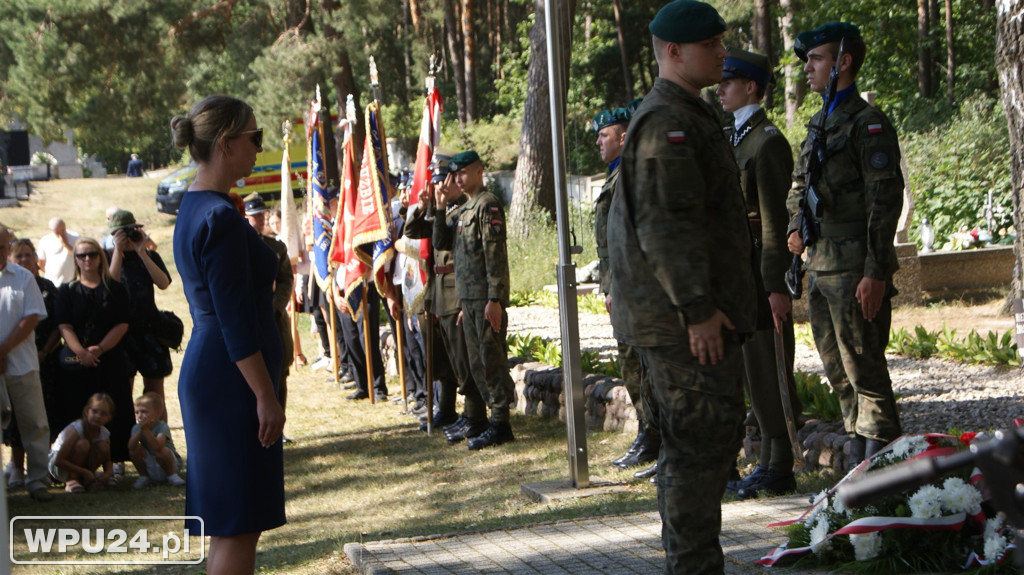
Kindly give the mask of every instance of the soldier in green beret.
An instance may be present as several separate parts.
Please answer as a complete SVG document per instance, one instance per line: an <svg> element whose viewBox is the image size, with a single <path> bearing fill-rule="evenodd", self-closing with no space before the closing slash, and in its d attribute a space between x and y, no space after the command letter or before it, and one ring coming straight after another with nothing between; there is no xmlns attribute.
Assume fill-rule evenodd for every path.
<svg viewBox="0 0 1024 575"><path fill-rule="evenodd" d="M794 459L780 393L774 341L775 337L782 337L785 363L784 369L791 387L790 398L797 398L792 377L795 348L790 296L783 279L792 259L786 243L789 218L785 203L791 184L793 161L791 147L782 132L770 122L760 104L774 76L767 56L731 47L723 69L723 78L717 90L723 109L734 114L734 124L726 129L738 164L748 220L754 240L755 261L765 296L759 297L758 305L771 313L758 313L758 330L743 347L748 396L761 434L761 449L758 466L743 481L730 482L728 489L742 499L755 497L760 493L780 494L795 489L793 470ZM797 399L793 413L799 414L801 410Z"/></svg>
<svg viewBox="0 0 1024 575"><path fill-rule="evenodd" d="M741 426L744 417L742 341L755 330L756 292L751 261L752 244L733 149L722 131L717 111L700 98L701 89L720 83L726 51L722 41L726 23L711 5L693 0L677 0L663 7L650 24L659 76L631 120L622 154L619 180L608 217L609 260L613 279L611 317L615 338L638 349L648 375L662 441L657 470L658 497L667 574L723 573L724 559L719 541L722 496L740 446Z"/></svg>
<svg viewBox="0 0 1024 575"><path fill-rule="evenodd" d="M866 46L857 27L846 22L832 22L799 35L794 44L795 53L806 63L804 67L810 89L824 95L834 63L838 69L837 94L826 114L827 157L815 186L823 211L813 224L820 236L806 254L808 306L812 330L829 382L839 396L845 427L852 440L847 444L851 465L870 455L901 434L901 427L884 352L888 341L891 318L891 298L896 292L891 279L898 266L893 242L902 206L904 185L897 134L885 114L862 99L854 82L866 56ZM808 183L807 167L814 134L809 134L802 146L788 203L793 218L789 228L788 246L793 254L803 254L805 246L798 230L800 202L805 198ZM811 119L811 126L819 125L821 111ZM836 62L842 40L844 54Z"/></svg>
<svg viewBox="0 0 1024 575"><path fill-rule="evenodd" d="M435 248L453 250L457 294L461 304L461 316L470 366L481 395L490 408L489 427L479 435L468 440L468 449L477 450L516 440L510 424L510 407L514 403L515 389L509 371L506 341L509 282L504 205L502 200L484 186L482 161L475 151L465 151L453 156L449 162L450 174L436 190L435 205L447 205L463 194L469 198L448 223L441 218L435 218L433 240Z"/></svg>
<svg viewBox="0 0 1024 575"><path fill-rule="evenodd" d="M631 113L626 107L612 110L604 110L595 115L591 126L598 134L596 143L602 160L608 167L608 174L595 204L595 232L599 262L601 292L605 295L606 309L611 310L611 287L612 279L608 262L607 222L609 209L618 179L621 154ZM612 464L624 469L657 461L661 440L658 429L651 425L645 416L641 389L642 371L638 352L623 342L618 342L620 373L637 415L638 431L636 438L625 454L614 460ZM641 471L634 475L639 479L653 476L656 470L656 464Z"/></svg>

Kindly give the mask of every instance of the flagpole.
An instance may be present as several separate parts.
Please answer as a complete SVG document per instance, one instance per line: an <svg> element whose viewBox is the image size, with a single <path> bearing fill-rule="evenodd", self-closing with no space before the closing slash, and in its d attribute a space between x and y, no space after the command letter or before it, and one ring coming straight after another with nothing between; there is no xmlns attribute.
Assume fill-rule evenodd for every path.
<svg viewBox="0 0 1024 575"><path fill-rule="evenodd" d="M327 284L331 292L328 297L331 320L330 324L331 338L332 377L335 385L340 385L339 368L340 362L339 353L340 351L337 344L337 331L338 327L336 319L337 314L333 291L336 282L330 260L328 259L327 267L329 279ZM315 129L319 132L321 147L325 146L322 128L322 122L319 116L321 109L321 95L320 84L316 85L316 98L314 104L314 110L318 113ZM330 117L328 114L328 122L330 122ZM333 225L337 225L336 221Z"/></svg>
<svg viewBox="0 0 1024 575"><path fill-rule="evenodd" d="M408 411L408 389L405 371L404 360L404 353L403 336L405 316L404 306L400 309L400 313L395 323L396 340L397 350L398 368L403 398L403 411Z"/></svg>
<svg viewBox="0 0 1024 575"><path fill-rule="evenodd" d="M427 420L427 434L431 436L433 425L433 404L434 388L433 365L433 354L434 344L433 333L434 325L432 315L429 311L425 311L424 316L424 320L425 327L420 327L424 338L426 360L425 365L425 377L426 381L428 417Z"/></svg>

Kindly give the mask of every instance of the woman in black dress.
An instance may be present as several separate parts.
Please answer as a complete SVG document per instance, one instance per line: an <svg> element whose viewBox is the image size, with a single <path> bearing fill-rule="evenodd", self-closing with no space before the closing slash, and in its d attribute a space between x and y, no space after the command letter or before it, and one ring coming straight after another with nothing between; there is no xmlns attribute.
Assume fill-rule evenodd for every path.
<svg viewBox="0 0 1024 575"><path fill-rule="evenodd" d="M79 417L89 397L96 393L105 393L111 396L116 404L113 418L107 426L111 433L111 457L113 462L125 462L129 457L127 443L134 421L133 401L121 341L128 329L129 307L127 292L121 284L111 278L105 253L98 242L91 238L81 238L75 243L74 254L76 267L75 280L61 286L56 302L55 317L65 344L75 356L80 367L66 366L62 357L58 378L58 392L61 420L55 427L59 430Z"/></svg>

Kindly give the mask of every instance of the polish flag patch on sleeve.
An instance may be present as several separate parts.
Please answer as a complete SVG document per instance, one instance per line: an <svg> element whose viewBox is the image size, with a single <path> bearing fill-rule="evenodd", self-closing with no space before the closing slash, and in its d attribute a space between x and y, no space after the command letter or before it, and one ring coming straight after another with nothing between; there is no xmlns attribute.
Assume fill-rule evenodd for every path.
<svg viewBox="0 0 1024 575"><path fill-rule="evenodd" d="M883 125L879 123L874 124L870 124L866 127L869 134L879 134L883 132Z"/></svg>
<svg viewBox="0 0 1024 575"><path fill-rule="evenodd" d="M668 142L673 143L684 143L686 140L686 135L684 131L680 130L670 131L666 132Z"/></svg>

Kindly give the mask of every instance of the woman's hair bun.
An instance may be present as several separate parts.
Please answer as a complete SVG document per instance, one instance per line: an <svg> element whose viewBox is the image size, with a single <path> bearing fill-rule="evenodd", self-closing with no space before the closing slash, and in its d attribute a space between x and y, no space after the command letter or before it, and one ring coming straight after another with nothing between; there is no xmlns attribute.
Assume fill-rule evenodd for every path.
<svg viewBox="0 0 1024 575"><path fill-rule="evenodd" d="M189 116L184 116L178 115L173 117L170 123L173 144L179 148L186 148L192 143L194 136L194 131L192 121Z"/></svg>

